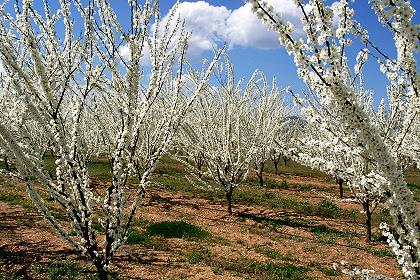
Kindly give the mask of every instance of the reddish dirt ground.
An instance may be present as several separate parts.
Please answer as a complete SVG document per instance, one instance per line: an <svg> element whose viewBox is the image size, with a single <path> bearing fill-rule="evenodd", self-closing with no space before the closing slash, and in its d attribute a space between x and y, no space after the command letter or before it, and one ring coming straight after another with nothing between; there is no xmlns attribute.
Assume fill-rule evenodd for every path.
<svg viewBox="0 0 420 280"><path fill-rule="evenodd" d="M143 219L152 222L183 220L208 231L213 238L209 241L194 241L177 238L164 239L164 249L152 249L139 245L124 245L113 261L111 269L122 279L265 279L252 274L247 278L241 272L228 270L219 271L209 263L201 262L194 263L188 262L188 252L198 248L207 248L216 260L237 260L243 258L262 262L288 263L309 268L307 277L311 279L352 279L342 274L332 276L325 273L325 269L331 269L333 262L344 260L352 265L375 270L378 273L398 279L400 271L396 264L394 257L375 255L359 247L365 247L364 228L362 223L354 223L346 220L325 218L314 216L302 216L289 210L273 209L261 206L234 204L234 216L226 215L224 200L209 201L201 198L194 198L188 194L168 192L160 188L151 188L138 214ZM94 274L94 269L85 258L70 248L66 243L56 236L51 228L34 209L0 201L0 272L14 272L29 279L46 279L44 275L39 275L34 269L34 264L46 264L57 261L73 261L85 269L86 273ZM349 230L360 234L349 239L340 237L330 240L325 236L319 236L304 226L272 226L255 217L273 221L281 220L285 218L303 220L312 225L324 225L341 231ZM333 189L337 187L317 179L294 176L281 176L269 175L270 179L277 181L286 180L290 184L310 184L316 187L318 191ZM285 190L269 190L277 195L284 197L298 197L317 204L322 198L317 191L302 191L293 188ZM13 185L2 186L4 192L11 191L24 195L23 187L18 184ZM360 209L359 205L349 202L336 202L339 207L346 209ZM369 248L376 250L387 248L382 244L376 243ZM265 249L276 253L275 257L263 253Z"/></svg>

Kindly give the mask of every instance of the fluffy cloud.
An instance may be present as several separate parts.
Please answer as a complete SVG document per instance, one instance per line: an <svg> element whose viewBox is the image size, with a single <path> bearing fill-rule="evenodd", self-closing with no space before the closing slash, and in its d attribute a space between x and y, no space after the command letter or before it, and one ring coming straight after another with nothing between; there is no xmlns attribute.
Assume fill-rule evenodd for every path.
<svg viewBox="0 0 420 280"><path fill-rule="evenodd" d="M248 3L233 11L227 21L228 29L227 28L226 39L232 45L260 48L261 49L268 49L280 47L278 36L274 31L268 30L267 26L263 24L259 18L251 10L252 5L249 3ZM276 11L280 12L282 20L285 22L289 21L294 25L295 29L294 33L291 35L294 37L300 37L304 36L300 19L302 15L301 9L295 5L293 0L270 0L266 1L273 6Z"/></svg>
<svg viewBox="0 0 420 280"><path fill-rule="evenodd" d="M185 19L186 28L193 33L190 43L190 52L195 54L200 53L206 50L210 50L219 42L227 42L230 47L240 46L243 47L251 47L263 49L268 49L280 47L278 40L278 35L274 32L269 30L251 10L252 5L247 3L235 10L230 10L223 6L213 6L203 0L196 2L183 2L179 4L178 12L181 18ZM284 21L290 21L295 27L295 31L293 35L297 37L303 36L302 25L300 21L302 14L299 8L295 5L293 0L268 0L269 4L273 5L275 9L281 13L281 16Z"/></svg>
<svg viewBox="0 0 420 280"><path fill-rule="evenodd" d="M251 9L252 5L249 3L246 4L237 9L232 12L226 22L227 26L224 37L231 47L236 46L255 47L265 49L279 47L278 36L275 32L269 31L259 18L252 13Z"/></svg>
<svg viewBox="0 0 420 280"><path fill-rule="evenodd" d="M118 49L118 51L121 57L126 60L129 60L131 56L131 54L128 44L127 44L120 46Z"/></svg>
<svg viewBox="0 0 420 280"><path fill-rule="evenodd" d="M124 44L118 48L118 51L121 57L126 61L130 60L131 56L130 48L129 48L128 44ZM144 47L143 51L143 55L140 60L140 62L144 65L150 65L150 52L149 48L147 44L145 44Z"/></svg>
<svg viewBox="0 0 420 280"><path fill-rule="evenodd" d="M189 47L188 56L200 56L203 51L212 50L216 45L218 43L225 41L225 31L227 28L227 20L232 12L223 6L213 6L204 1L200 1L196 2L184 2L180 3L176 12L185 22L185 27L187 31L193 33L189 41ZM164 22L168 21L168 16L164 16L163 21Z"/></svg>
<svg viewBox="0 0 420 280"><path fill-rule="evenodd" d="M185 22L186 31L191 32L191 36L189 42L188 57L191 59L201 57L203 52L211 50L216 47L217 44L226 41L224 32L227 28L226 24L227 20L231 13L232 12L223 6L212 6L208 3L204 1L199 1L197 2L183 2L179 4L176 14ZM120 55L125 59L130 59L130 52L128 45L124 45L119 48ZM143 64L150 64L150 56L148 48L144 50L145 55L142 59ZM169 15L165 15L162 19L160 26L160 32L164 32L164 27L169 19ZM175 21L173 18L171 24L175 25ZM152 31L156 26L151 26Z"/></svg>
<svg viewBox="0 0 420 280"><path fill-rule="evenodd" d="M230 48L239 47L249 47L263 49L270 49L280 47L278 36L275 32L269 30L251 10L252 5L249 2L236 9L230 10L224 6L214 6L204 1L199 1L195 2L181 2L176 12L185 22L185 26L186 30L192 33L189 43L188 55L190 59L201 57L202 53L213 49L221 43L226 42ZM268 0L267 2L273 6L276 11L280 12L281 17L284 22L290 21L294 25L295 29L292 35L295 38L304 36L300 19L302 15L300 8L295 5L293 0ZM121 46L120 51L122 57L129 58L129 51L127 46ZM169 20L169 14L162 18L163 24ZM146 54L143 62L148 62L148 58ZM337 4L335 1L332 5L333 9Z"/></svg>

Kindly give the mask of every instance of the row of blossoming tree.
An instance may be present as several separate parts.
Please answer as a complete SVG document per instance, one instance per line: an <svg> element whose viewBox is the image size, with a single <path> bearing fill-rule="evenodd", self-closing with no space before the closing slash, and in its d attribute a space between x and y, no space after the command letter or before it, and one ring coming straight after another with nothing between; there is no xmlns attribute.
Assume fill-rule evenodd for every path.
<svg viewBox="0 0 420 280"><path fill-rule="evenodd" d="M255 171L262 187L264 164L271 157L278 163L278 154L327 173L342 183L346 182L366 213L367 237L371 239L371 214L380 203L385 201L394 220L397 236L390 235L387 225L382 226L407 278L413 279L420 275L418 261L420 257L418 208L404 180L403 172L412 162L420 163L420 115L419 79L413 53L418 48L419 28L410 22L413 10L407 1L372 1L372 5L383 23L395 34L398 57L392 60L371 42L366 31L354 20L349 1L341 0L337 7L338 27L333 24L334 12L321 0L295 1L301 9L306 41L293 38L293 26L282 21L280 15L266 3L251 1L255 11L280 37L280 41L295 59L299 75L308 87L307 94L293 96L300 109L299 118L291 117L291 109L283 101L284 90L277 89L275 79L270 83L263 73L256 71L247 82L235 81L234 67L227 57L219 60L222 51L217 52L214 59L197 72L185 62L189 36L176 12L176 6L170 11L167 20L161 21L157 0L148 0L143 4L130 0L131 20L129 30L124 30L107 0L85 1L61 1L59 9L53 12L45 0L42 13L33 7L32 1L26 1L12 13L6 4L0 6L0 59L5 70L0 79L1 114L0 127L0 149L5 162L13 162L14 168L7 166L3 173L25 181L29 195L41 214L69 244L87 255L96 267L100 279L107 279L111 259L126 239L133 219L150 182L150 177L160 158L167 153L184 163L190 171L191 181L200 187L220 189L225 193L228 204L228 213L232 214L232 193L246 178L250 170ZM384 59L380 66L389 79L388 105L383 102L377 111L372 104L373 96L364 86L363 67L370 56ZM97 155L109 159L112 176L105 188L94 187L90 179L88 164ZM352 39L359 39L364 45L352 70L345 55ZM58 221L43 199L47 194L66 210L68 222ZM56 168L52 175L47 171L43 158L47 150L54 154ZM140 182L135 189L129 189L128 179L135 176ZM102 235L92 225L98 221L105 230ZM82 23L82 32L75 32L75 20ZM123 56L120 51L122 46L129 48L129 56ZM144 60L150 61L150 66L143 68Z"/></svg>

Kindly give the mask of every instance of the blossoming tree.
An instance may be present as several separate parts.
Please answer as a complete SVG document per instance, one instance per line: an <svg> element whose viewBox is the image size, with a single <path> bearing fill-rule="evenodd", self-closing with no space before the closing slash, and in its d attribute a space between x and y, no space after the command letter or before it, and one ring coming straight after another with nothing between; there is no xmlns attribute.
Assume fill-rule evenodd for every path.
<svg viewBox="0 0 420 280"><path fill-rule="evenodd" d="M207 90L208 94L199 98L195 103L187 118L179 137L186 154L191 157L199 153L203 155L206 166L206 170L202 172L178 156L178 160L184 162L193 175L197 173L202 174L203 179L196 177L198 185L203 185L211 189L215 187L224 192L228 203L227 212L232 215L232 199L233 191L246 179L255 151L254 129L250 117L255 99L253 93L255 74L249 81L243 90L241 82L235 83L233 64L226 57L225 62L219 62L215 75L219 86L208 86ZM209 184L204 180L209 177L215 182L216 186Z"/></svg>
<svg viewBox="0 0 420 280"><path fill-rule="evenodd" d="M259 180L260 186L263 187L263 172L266 161L269 159L275 145L274 140L280 131L281 120L287 116L290 110L287 108L282 99L283 90L278 89L276 86L276 81L274 78L271 84L271 88L265 75L261 72L257 70L253 83L253 89L255 92L256 99L250 110L251 115L249 117L252 123L251 126L252 132L248 135L253 135L255 146L255 152L253 162L255 172Z"/></svg>
<svg viewBox="0 0 420 280"><path fill-rule="evenodd" d="M33 8L32 1L23 1L22 7L15 6L15 14L10 14L7 4L0 5L0 58L5 71L0 81L1 95L15 105L1 107L10 118L0 120L0 147L15 160L16 170L8 173L26 182L27 191L38 210L64 240L76 249L84 253L95 265L100 279L108 279L110 260L126 239L130 229L130 224L144 195L150 174L159 159L166 151L189 106L203 90L210 76L218 55L207 67L193 92L186 97L187 102L179 103L183 85L182 76L188 42L188 36L176 14L174 6L166 23L160 23L158 1L148 0L142 7L135 1L128 1L131 8L131 20L130 31L124 32L107 0L90 1L85 5L80 1L61 1L58 10L53 11L45 0L43 12ZM97 189L91 184L88 163L94 153L100 153L108 158L111 165L112 178L105 188ZM56 156L54 175L50 176L45 167L42 156L45 147L38 140L41 132ZM51 196L67 215L68 222L56 219L47 203L42 198L45 193ZM77 16L83 20L81 36L77 36L71 11L79 11ZM150 128L149 122L157 120L150 115L158 111L162 113L167 123ZM150 78L145 81L142 57L150 55ZM128 188L128 178L135 174L139 179L139 184L133 191ZM128 58L122 56L118 48L126 44L131 52ZM91 226L97 221L105 228L104 233L98 232ZM155 107L162 106L163 99L173 106L166 106L166 112ZM151 148L144 152L142 144L148 144ZM76 236L69 235L69 231L74 231ZM146 157L146 163L139 167ZM159 136L147 138L151 134Z"/></svg>
<svg viewBox="0 0 420 280"><path fill-rule="evenodd" d="M334 25L334 12L321 0L296 0L295 4L300 7L306 40L293 38L293 24L282 22L281 15L265 2L252 0L253 8L263 21L279 34L279 41L293 57L298 68L298 75L319 98L321 105L333 105L338 113L338 120L358 141L357 149L374 165L373 169L387 182L381 186L390 194L387 202L398 236L397 238L387 232L388 239L407 278L414 279L420 275L419 262L420 257L419 234L420 215L418 207L404 179L403 173L397 159L393 155L389 142L382 139L380 129L374 125L370 117L357 102L354 89L348 82L347 75L341 70L348 67L347 53L352 43L351 38L360 38L366 49L361 51L379 58L381 62L381 68L390 82L399 87L400 101L404 106L405 112L401 125L403 131L412 131L412 125L418 121L420 98L420 77L417 70L417 63L413 54L419 47L419 27L411 22L414 10L408 1L371 0L371 4L379 19L390 31L394 37L397 57L392 59L377 48L369 39L368 33L354 20L350 0L341 0L337 7L338 27ZM403 143L408 139L407 134L402 134L397 143ZM359 75L356 68L353 76ZM412 157L418 159L418 154Z"/></svg>

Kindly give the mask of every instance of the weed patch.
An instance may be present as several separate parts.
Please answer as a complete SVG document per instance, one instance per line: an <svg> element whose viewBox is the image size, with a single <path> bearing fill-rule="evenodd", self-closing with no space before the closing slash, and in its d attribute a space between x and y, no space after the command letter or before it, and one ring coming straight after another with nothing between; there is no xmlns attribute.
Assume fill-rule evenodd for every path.
<svg viewBox="0 0 420 280"><path fill-rule="evenodd" d="M203 247L199 247L192 250L187 254L187 260L190 264L194 264L201 263L207 264L211 263L211 262L213 258L213 254L207 248Z"/></svg>
<svg viewBox="0 0 420 280"><path fill-rule="evenodd" d="M42 265L38 264L34 266L35 271L38 273L43 274L47 274L51 280L68 279L68 280L77 279L78 277L82 272L83 271L79 266L72 262L58 262L56 263L52 263L44 265Z"/></svg>
<svg viewBox="0 0 420 280"><path fill-rule="evenodd" d="M376 256L385 257L385 256L390 257L395 257L395 255L391 250L387 249L377 249L367 248L366 251L371 254Z"/></svg>
<svg viewBox="0 0 420 280"><path fill-rule="evenodd" d="M22 197L22 195L18 193L12 192L2 192L4 191L0 192L0 201L2 201L11 205L19 205L27 209L35 209L31 201Z"/></svg>
<svg viewBox="0 0 420 280"><path fill-rule="evenodd" d="M342 209L340 208L334 203L330 201L326 200L322 200L317 204L316 209L317 212L320 216L325 217L329 217L333 218L339 216L340 216Z"/></svg>
<svg viewBox="0 0 420 280"><path fill-rule="evenodd" d="M1 249L0 252L0 260L5 261L9 263L17 263L15 264L21 263L23 262L25 255L23 252L16 252L9 250L5 250Z"/></svg>
<svg viewBox="0 0 420 280"><path fill-rule="evenodd" d="M102 233L105 232L105 228L103 227L101 223L97 222L93 222L92 224L92 228L98 232Z"/></svg>
<svg viewBox="0 0 420 280"><path fill-rule="evenodd" d="M201 239L206 237L210 234L208 232L198 227L188 223L184 221L163 221L165 222L154 223L148 227L147 232L150 235L158 235L162 236L166 238L178 238L197 239Z"/></svg>
<svg viewBox="0 0 420 280"><path fill-rule="evenodd" d="M142 232L132 231L127 238L126 243L130 245L132 245L137 244L145 247L150 249L163 251L168 249L168 245L163 237L156 236L158 237L153 237L146 233Z"/></svg>
<svg viewBox="0 0 420 280"><path fill-rule="evenodd" d="M327 276L337 276L341 275L341 272L332 268L333 267L327 267L317 262L310 262L309 265L309 267L311 267L315 268L323 273Z"/></svg>
<svg viewBox="0 0 420 280"><path fill-rule="evenodd" d="M148 235L144 234L134 231L128 235L126 242L128 244L141 244L145 245L146 243L150 241L150 237Z"/></svg>
<svg viewBox="0 0 420 280"><path fill-rule="evenodd" d="M28 279L24 276L20 275L16 273L0 272L0 280L25 280Z"/></svg>
<svg viewBox="0 0 420 280"><path fill-rule="evenodd" d="M280 260L290 262L296 262L299 260L293 256L287 255L286 256L275 250L268 248L264 246L254 246L255 251L264 255L269 258L276 260Z"/></svg>
<svg viewBox="0 0 420 280"><path fill-rule="evenodd" d="M289 264L278 264L270 262L259 262L255 260L251 260L246 258L239 258L241 259L231 260L224 259L217 261L217 266L222 270L227 270L236 272L240 274L249 274L257 276L261 279L266 279L270 280L279 279L287 279L294 280L307 279L306 273L310 270L308 268L301 266L297 266Z"/></svg>

